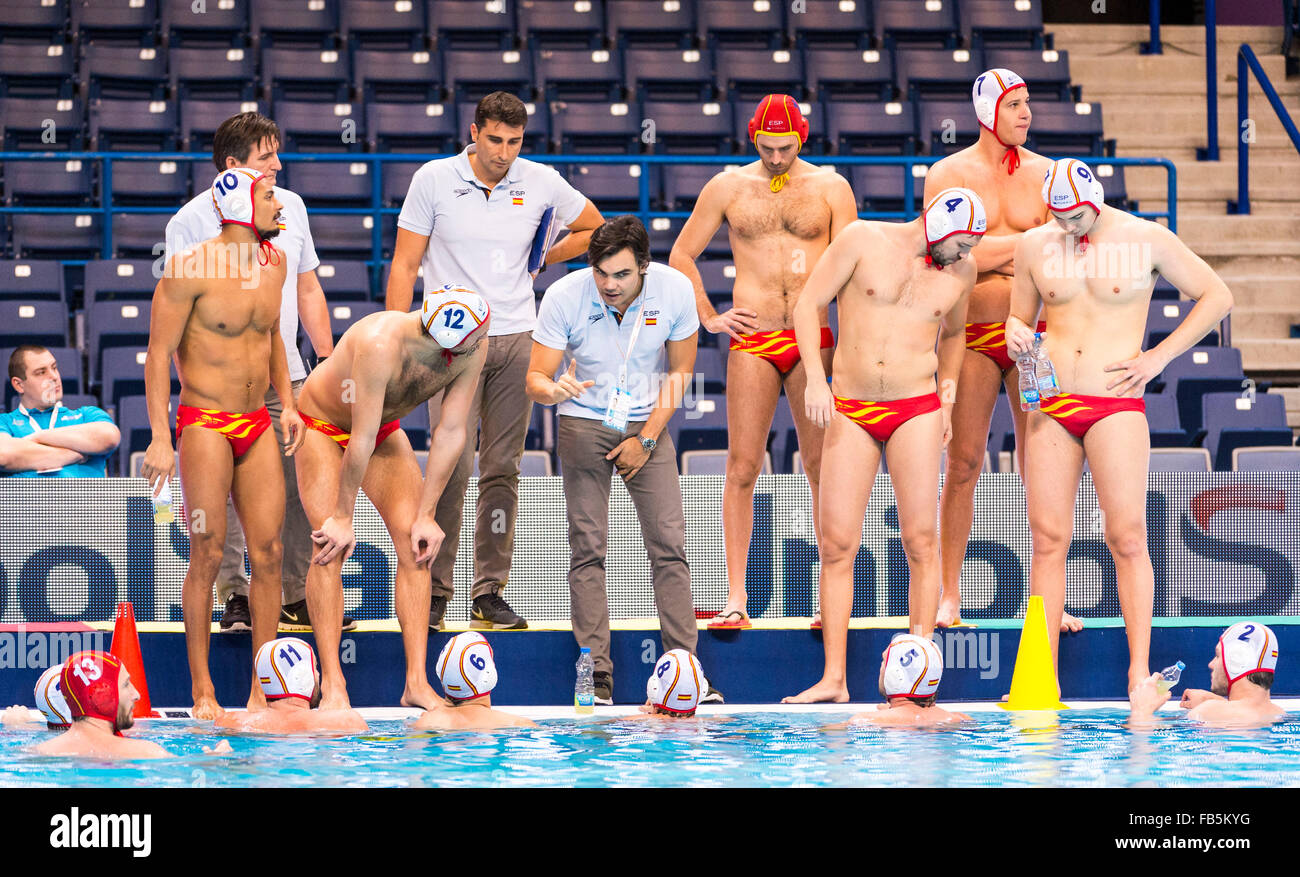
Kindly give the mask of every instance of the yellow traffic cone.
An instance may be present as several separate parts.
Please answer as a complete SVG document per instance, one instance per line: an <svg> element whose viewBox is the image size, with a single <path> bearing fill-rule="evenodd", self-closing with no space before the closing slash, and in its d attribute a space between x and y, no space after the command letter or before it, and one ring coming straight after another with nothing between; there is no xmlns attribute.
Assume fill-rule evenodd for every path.
<svg viewBox="0 0 1300 877"><path fill-rule="evenodd" d="M1069 709L1059 701L1057 680L1052 657L1042 596L1030 596L1018 649L1008 701L998 705L1007 710L1050 710Z"/></svg>

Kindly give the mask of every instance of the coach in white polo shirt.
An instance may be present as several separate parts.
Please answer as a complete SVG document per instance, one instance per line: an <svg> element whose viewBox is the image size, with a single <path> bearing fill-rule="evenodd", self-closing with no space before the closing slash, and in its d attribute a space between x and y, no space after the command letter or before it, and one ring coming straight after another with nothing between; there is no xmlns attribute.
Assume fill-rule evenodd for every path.
<svg viewBox="0 0 1300 877"><path fill-rule="evenodd" d="M473 142L460 155L427 163L415 173L399 218L395 250L386 295L386 308L405 312L411 308L415 279L422 264L425 282L460 283L484 296L491 308L488 353L470 415L470 439L439 501L435 519L446 535L431 567L432 591L430 629L441 629L448 599L453 595L453 571L459 542L465 491L473 465L475 424L479 424L479 492L475 532L475 564L470 627L482 629L522 629L528 627L499 594L507 582L513 549L519 472L532 406L523 388L537 309L527 260L544 211L553 206L556 220L571 232L547 253L546 263L576 258L585 252L590 233L603 220L594 205L550 167L518 157L527 120L526 106L515 96L496 91L479 102L470 135ZM429 401L430 426L438 424L441 393Z"/></svg>
<svg viewBox="0 0 1300 877"><path fill-rule="evenodd" d="M558 442L568 519L572 627L579 646L592 648L597 702L612 703L613 682L605 569L609 498L613 471L622 476L637 512L650 565L664 649L696 650L697 630L684 545L684 513L674 446L665 430L694 371L699 323L691 280L674 268L650 261L648 234L636 216L621 216L604 223L592 237L588 252L589 269L574 272L549 286L540 307L527 379L529 396L539 404L558 404Z"/></svg>
<svg viewBox="0 0 1300 877"><path fill-rule="evenodd" d="M276 240L288 263L281 304L280 324L295 400L307 375L297 344L299 318L319 358L330 356L333 345L328 309L315 269L319 264L302 198L278 186L274 193L282 204L283 228ZM312 551L311 530L300 503L293 459L281 454L286 490L286 513L282 532L283 554L283 605L280 623L285 630L311 630L305 600L306 577ZM272 177L282 168L277 154L282 138L276 122L256 112L246 112L224 120L214 135L213 158L217 170L244 166ZM219 628L224 632L249 630L248 583L244 570L245 540L232 504L228 501L226 542L217 580L218 601L225 604ZM221 224L215 211L209 184L166 224L164 266L173 256L221 234ZM264 398L278 442L284 443L280 425L281 402L272 388ZM356 625L345 617L345 630Z"/></svg>

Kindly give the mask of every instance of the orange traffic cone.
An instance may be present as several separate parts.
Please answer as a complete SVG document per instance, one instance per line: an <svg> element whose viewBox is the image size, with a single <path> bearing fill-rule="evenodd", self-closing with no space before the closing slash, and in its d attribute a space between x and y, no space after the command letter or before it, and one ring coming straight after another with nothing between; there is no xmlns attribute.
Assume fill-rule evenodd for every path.
<svg viewBox="0 0 1300 877"><path fill-rule="evenodd" d="M140 695L132 714L134 718L147 718L153 716L134 615L133 605L129 602L121 602L118 607L113 638L109 652L118 658L129 673L132 682Z"/></svg>

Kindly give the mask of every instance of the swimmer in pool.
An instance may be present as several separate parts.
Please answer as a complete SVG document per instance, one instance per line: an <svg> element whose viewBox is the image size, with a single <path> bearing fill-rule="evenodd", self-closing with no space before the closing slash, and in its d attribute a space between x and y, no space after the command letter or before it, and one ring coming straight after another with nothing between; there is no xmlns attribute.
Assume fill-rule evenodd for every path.
<svg viewBox="0 0 1300 877"><path fill-rule="evenodd" d="M278 734L340 733L360 733L369 729L361 714L352 709L318 710L321 697L320 673L315 654L310 644L296 637L282 637L262 645L256 656L257 677L267 703L267 709L227 713L216 721L216 727L251 733Z"/></svg>
<svg viewBox="0 0 1300 877"><path fill-rule="evenodd" d="M60 682L63 664L48 667L37 680L34 690L38 710L31 710L24 706L16 705L7 708L0 715L0 725L7 726L33 724L45 721L49 730L67 730L70 725L70 711L60 689Z"/></svg>
<svg viewBox="0 0 1300 877"><path fill-rule="evenodd" d="M510 727L537 727L533 721L491 708L490 694L498 680L492 649L486 638L476 631L467 631L454 637L443 647L436 664L438 676L446 698L446 706L427 710L415 722L415 730L485 730Z"/></svg>
<svg viewBox="0 0 1300 877"><path fill-rule="evenodd" d="M854 715L848 722L835 725L828 729L843 729L855 724L868 724L894 726L933 726L971 720L965 713L948 711L936 705L936 697L943 670L943 656L932 639L911 634L897 634L883 653L878 685L880 693L887 700L875 710Z"/></svg>
<svg viewBox="0 0 1300 877"><path fill-rule="evenodd" d="M649 719L672 720L694 718L702 697L709 691L709 684L698 658L683 649L673 649L663 654L656 663L655 667L647 681L647 701L639 708L642 714L631 718L643 720Z"/></svg>
<svg viewBox="0 0 1300 877"><path fill-rule="evenodd" d="M1187 718L1203 722L1208 725L1240 727L1265 725L1284 715L1286 711L1271 701L1270 693L1278 658L1278 639L1269 627L1254 621L1243 621L1230 626L1220 637L1209 665L1211 672L1211 690L1185 689L1180 706L1188 711ZM1149 724L1155 713L1171 696L1157 689L1160 674L1153 674L1138 685L1130 695L1131 711L1130 723Z"/></svg>

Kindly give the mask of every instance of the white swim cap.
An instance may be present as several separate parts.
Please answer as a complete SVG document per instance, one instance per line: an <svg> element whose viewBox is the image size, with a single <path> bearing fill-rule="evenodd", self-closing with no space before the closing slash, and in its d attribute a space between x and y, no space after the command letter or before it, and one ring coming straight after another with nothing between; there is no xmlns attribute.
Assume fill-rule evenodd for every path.
<svg viewBox="0 0 1300 877"><path fill-rule="evenodd" d="M926 206L924 213L927 249L955 234L965 233L983 235L987 225L984 207L978 195L970 189L953 187L942 191Z"/></svg>
<svg viewBox="0 0 1300 877"><path fill-rule="evenodd" d="M943 668L942 656L936 644L930 639L912 634L899 634L894 637L884 655L884 693L886 697L926 698L936 693L942 676Z"/></svg>
<svg viewBox="0 0 1300 877"><path fill-rule="evenodd" d="M485 696L491 692L497 683L498 675L491 646L481 633L470 631L456 635L443 648L439 655L437 663L438 676L445 694L450 698L461 701L474 699Z"/></svg>
<svg viewBox="0 0 1300 877"><path fill-rule="evenodd" d="M451 283L425 292L421 312L421 321L426 331L446 350L455 348L487 321L490 315L490 308L483 296L459 284Z"/></svg>
<svg viewBox="0 0 1300 877"><path fill-rule="evenodd" d="M661 656L647 682L647 697L651 704L673 713L688 715L694 713L702 698L709 691L709 683L705 677L699 660L684 649L674 649Z"/></svg>
<svg viewBox="0 0 1300 877"><path fill-rule="evenodd" d="M975 81L972 88L972 99L979 124L994 134L1002 142L996 131L996 124L1001 101L1007 93L1015 89L1027 87L1025 81L1011 70L1004 68L994 68L984 72Z"/></svg>
<svg viewBox="0 0 1300 877"><path fill-rule="evenodd" d="M214 209L220 222L237 224L256 229L253 224L254 206L254 186L267 175L247 168L234 168L218 173L211 187L211 193Z"/></svg>
<svg viewBox="0 0 1300 877"><path fill-rule="evenodd" d="M267 700L295 697L311 702L316 688L316 657L311 646L303 640L295 637L282 637L263 644L256 655L255 666L260 685Z"/></svg>
<svg viewBox="0 0 1300 877"><path fill-rule="evenodd" d="M1257 622L1237 622L1227 629L1220 638L1222 666L1227 677L1229 690L1235 682L1252 673L1259 672L1274 673L1278 659L1278 641L1276 635L1266 626Z"/></svg>
<svg viewBox="0 0 1300 877"><path fill-rule="evenodd" d="M70 726L71 713L60 688L60 679L64 665L60 664L46 669L35 684L35 696L37 707L44 715L49 726L53 728L66 728Z"/></svg>
<svg viewBox="0 0 1300 877"><path fill-rule="evenodd" d="M1066 158L1055 161L1045 176L1042 188L1042 198L1051 211L1066 212L1086 204L1099 213L1105 198L1103 188L1093 172L1085 163L1077 159Z"/></svg>

